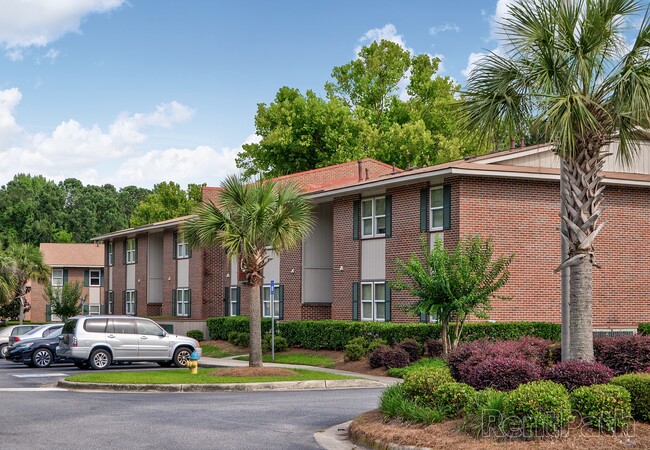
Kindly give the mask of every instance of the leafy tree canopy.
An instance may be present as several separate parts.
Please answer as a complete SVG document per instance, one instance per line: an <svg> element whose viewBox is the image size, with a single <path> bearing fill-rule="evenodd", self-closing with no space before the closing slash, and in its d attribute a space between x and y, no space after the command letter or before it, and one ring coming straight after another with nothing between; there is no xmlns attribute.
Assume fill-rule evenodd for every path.
<svg viewBox="0 0 650 450"><path fill-rule="evenodd" d="M52 287L51 283L45 286L44 298L51 306L52 313L60 318L64 322L69 318L81 313L82 309L81 302L81 297L83 285L76 280L75 282L65 284L61 287Z"/></svg>
<svg viewBox="0 0 650 450"><path fill-rule="evenodd" d="M138 226L161 221L191 214L195 208L201 201L201 185L189 184L187 191L183 190L176 182L163 182L155 185L152 193L148 195L145 199L138 204L131 218L130 226Z"/></svg>

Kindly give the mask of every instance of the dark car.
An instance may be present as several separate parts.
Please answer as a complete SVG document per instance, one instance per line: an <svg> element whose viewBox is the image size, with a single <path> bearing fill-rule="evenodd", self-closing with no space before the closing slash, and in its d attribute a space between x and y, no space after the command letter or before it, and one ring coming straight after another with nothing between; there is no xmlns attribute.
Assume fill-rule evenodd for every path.
<svg viewBox="0 0 650 450"><path fill-rule="evenodd" d="M19 363L24 363L31 367L47 368L53 363L65 362L64 358L57 357L56 350L59 344L59 336L62 330L62 326L53 331L47 337L37 337L24 339L17 342L7 348L7 360Z"/></svg>

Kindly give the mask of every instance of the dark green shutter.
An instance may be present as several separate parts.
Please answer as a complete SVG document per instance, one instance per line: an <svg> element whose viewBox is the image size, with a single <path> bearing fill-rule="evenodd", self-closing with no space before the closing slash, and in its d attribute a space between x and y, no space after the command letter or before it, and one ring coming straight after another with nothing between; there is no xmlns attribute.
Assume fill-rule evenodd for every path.
<svg viewBox="0 0 650 450"><path fill-rule="evenodd" d="M426 312L421 312L420 315L420 322L422 323L426 323L426 316L427 316Z"/></svg>
<svg viewBox="0 0 650 450"><path fill-rule="evenodd" d="M284 320L284 292L283 285L277 285L277 292L279 304L279 312L278 319L280 320Z"/></svg>
<svg viewBox="0 0 650 450"><path fill-rule="evenodd" d="M177 259L177 254L178 236L178 232L173 232L172 242L173 246L172 257L173 259Z"/></svg>
<svg viewBox="0 0 650 450"><path fill-rule="evenodd" d="M107 305L108 305L109 299L109 291L105 290L107 291L104 291L104 304ZM108 310L108 306L106 306L106 310Z"/></svg>
<svg viewBox="0 0 650 450"><path fill-rule="evenodd" d="M83 307L83 313L81 314L85 315L89 315L89 306L88 304L84 304Z"/></svg>
<svg viewBox="0 0 650 450"><path fill-rule="evenodd" d="M67 285L68 281L68 271L67 269L63 269L63 284L66 285Z"/></svg>
<svg viewBox="0 0 650 450"><path fill-rule="evenodd" d="M126 314L126 291L122 291L122 314Z"/></svg>
<svg viewBox="0 0 650 450"><path fill-rule="evenodd" d="M103 269L101 270L100 271L100 286L104 286L104 273Z"/></svg>
<svg viewBox="0 0 650 450"><path fill-rule="evenodd" d="M359 290L359 283L357 282L353 282L352 285L352 320L356 321L359 320L358 302Z"/></svg>
<svg viewBox="0 0 650 450"><path fill-rule="evenodd" d="M241 307L241 287L238 286L236 289L236 315L239 316L240 316L241 312L240 313Z"/></svg>
<svg viewBox="0 0 650 450"><path fill-rule="evenodd" d="M428 231L428 222L429 210L428 206L430 191L430 187L420 189L420 232L424 232Z"/></svg>
<svg viewBox="0 0 650 450"><path fill-rule="evenodd" d="M389 323L392 319L391 314L391 291L390 286L388 282L386 282L385 285L385 321Z"/></svg>
<svg viewBox="0 0 650 450"><path fill-rule="evenodd" d="M188 258L191 258L192 256L192 247L188 245L187 248L187 254Z"/></svg>
<svg viewBox="0 0 650 450"><path fill-rule="evenodd" d="M88 287L89 285L89 270L84 270L84 287Z"/></svg>
<svg viewBox="0 0 650 450"><path fill-rule="evenodd" d="M176 289L173 289L172 292L172 316L176 316L177 314L177 293Z"/></svg>
<svg viewBox="0 0 650 450"><path fill-rule="evenodd" d="M392 195L385 195L385 227L386 225L385 237L392 237Z"/></svg>
<svg viewBox="0 0 650 450"><path fill-rule="evenodd" d="M134 307L133 309L134 315L138 316L137 315L137 309L138 305L137 298L137 290L135 291L133 291L133 299Z"/></svg>
<svg viewBox="0 0 650 450"><path fill-rule="evenodd" d="M356 199L353 203L353 239L357 241L360 237L360 219L361 201Z"/></svg>
<svg viewBox="0 0 650 450"><path fill-rule="evenodd" d="M138 240L136 236L134 239L134 255L135 255L134 259L134 263L137 263L138 259Z"/></svg>
<svg viewBox="0 0 650 450"><path fill-rule="evenodd" d="M443 188L443 229L446 230L450 229L451 225L451 185L444 185Z"/></svg>
<svg viewBox="0 0 650 450"><path fill-rule="evenodd" d="M110 296L109 300L110 308L110 314L115 314L114 297L114 291L109 291L109 296Z"/></svg>
<svg viewBox="0 0 650 450"><path fill-rule="evenodd" d="M188 318L191 317L191 289L188 289L187 292L187 316Z"/></svg>
<svg viewBox="0 0 650 450"><path fill-rule="evenodd" d="M227 285L225 288L224 286L224 317L226 317L230 315L230 311L229 313L230 307L230 289Z"/></svg>
<svg viewBox="0 0 650 450"><path fill-rule="evenodd" d="M104 312L104 305L102 304L100 304L100 314L102 314L103 316Z"/></svg>
<svg viewBox="0 0 650 450"><path fill-rule="evenodd" d="M122 260L123 264L126 264L126 260L127 244L128 238L123 241L123 249Z"/></svg>
<svg viewBox="0 0 650 450"><path fill-rule="evenodd" d="M46 322L51 322L52 318L51 317L52 313L51 310L51 305L47 304L49 305L46 305Z"/></svg>

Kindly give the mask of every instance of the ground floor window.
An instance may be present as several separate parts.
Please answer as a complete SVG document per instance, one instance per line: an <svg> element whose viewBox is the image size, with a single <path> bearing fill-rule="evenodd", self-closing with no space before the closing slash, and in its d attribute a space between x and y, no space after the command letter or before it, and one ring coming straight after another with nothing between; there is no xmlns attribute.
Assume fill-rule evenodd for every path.
<svg viewBox="0 0 650 450"><path fill-rule="evenodd" d="M136 313L136 291L134 290L127 290L125 294L125 314L128 315L135 315Z"/></svg>
<svg viewBox="0 0 650 450"><path fill-rule="evenodd" d="M267 318L271 318L271 290L270 285L264 285L262 288L263 314L263 317ZM280 318L280 304L279 285L276 285L274 289L273 314L275 318Z"/></svg>
<svg viewBox="0 0 650 450"><path fill-rule="evenodd" d="M361 282L361 319L365 321L385 321L386 317L385 318L386 285L384 281L379 281L375 282Z"/></svg>
<svg viewBox="0 0 650 450"><path fill-rule="evenodd" d="M239 287L235 286L230 288L229 303L229 316L235 316L239 315L239 304L240 294Z"/></svg>
<svg viewBox="0 0 650 450"><path fill-rule="evenodd" d="M176 290L176 315L179 317L190 317L190 306L191 298L190 289L186 288L181 288Z"/></svg>

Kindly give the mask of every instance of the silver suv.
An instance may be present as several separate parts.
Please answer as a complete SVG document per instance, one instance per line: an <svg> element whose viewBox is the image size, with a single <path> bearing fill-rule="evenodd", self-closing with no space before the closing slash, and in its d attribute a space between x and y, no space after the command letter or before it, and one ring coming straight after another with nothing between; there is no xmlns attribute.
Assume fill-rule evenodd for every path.
<svg viewBox="0 0 650 450"><path fill-rule="evenodd" d="M201 357L201 348L195 339L168 333L155 322L149 319L131 316L96 315L94 316L79 316L68 319L64 325L56 353L61 358L69 358L79 368L105 369L114 362L153 361L164 367L174 364L178 367L185 367L193 350Z"/></svg>

